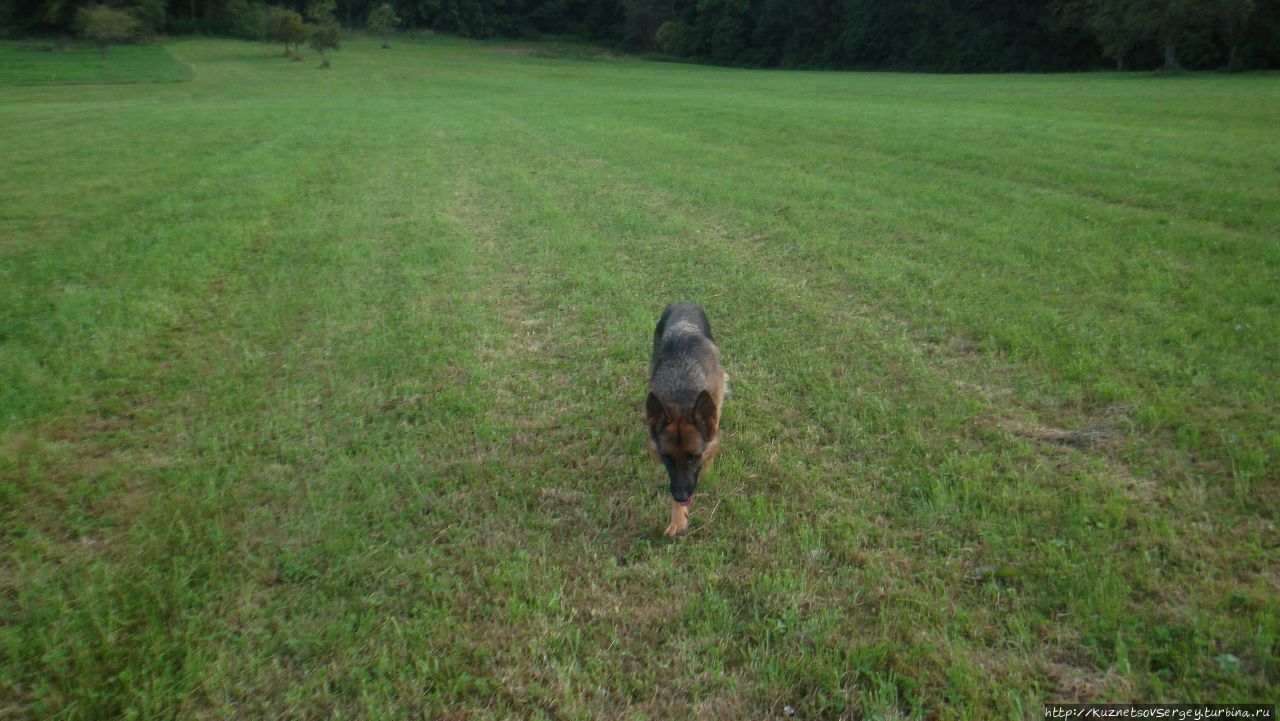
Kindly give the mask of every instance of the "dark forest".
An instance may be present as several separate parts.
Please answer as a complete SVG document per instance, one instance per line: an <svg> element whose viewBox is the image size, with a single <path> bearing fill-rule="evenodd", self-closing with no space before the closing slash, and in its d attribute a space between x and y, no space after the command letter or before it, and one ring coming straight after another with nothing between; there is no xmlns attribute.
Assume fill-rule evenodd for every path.
<svg viewBox="0 0 1280 721"><path fill-rule="evenodd" d="M1037 72L1104 69L1161 70L1236 70L1280 67L1280 0L624 0L392 0L403 30L425 30L474 38L576 36L632 50L703 62L753 67L873 69L951 72ZM268 6L254 0L107 0L106 4L132 13L151 34L197 33L259 38ZM76 12L88 0L0 0L0 24L19 37L70 33ZM380 0L336 0L331 14L347 28L362 28ZM305 0L281 4L303 14L308 10Z"/></svg>

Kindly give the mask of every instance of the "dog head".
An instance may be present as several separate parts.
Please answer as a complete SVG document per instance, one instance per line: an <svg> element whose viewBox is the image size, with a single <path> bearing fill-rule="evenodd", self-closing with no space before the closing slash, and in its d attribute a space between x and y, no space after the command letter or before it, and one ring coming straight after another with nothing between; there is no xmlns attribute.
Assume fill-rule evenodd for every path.
<svg viewBox="0 0 1280 721"><path fill-rule="evenodd" d="M675 501L683 505L690 503L696 488L701 469L718 447L718 415L714 400L704 389L689 408L671 405L650 391L646 400L646 416L649 429L649 448L668 471L670 493Z"/></svg>

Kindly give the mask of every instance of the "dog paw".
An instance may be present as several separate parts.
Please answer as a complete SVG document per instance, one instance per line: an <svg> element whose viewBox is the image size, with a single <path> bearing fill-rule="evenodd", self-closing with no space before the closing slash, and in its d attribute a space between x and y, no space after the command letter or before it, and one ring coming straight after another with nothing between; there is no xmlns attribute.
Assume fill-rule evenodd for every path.
<svg viewBox="0 0 1280 721"><path fill-rule="evenodd" d="M681 524L675 523L673 522L667 526L664 532L664 535L669 538L673 538L683 534L687 531L687 523Z"/></svg>

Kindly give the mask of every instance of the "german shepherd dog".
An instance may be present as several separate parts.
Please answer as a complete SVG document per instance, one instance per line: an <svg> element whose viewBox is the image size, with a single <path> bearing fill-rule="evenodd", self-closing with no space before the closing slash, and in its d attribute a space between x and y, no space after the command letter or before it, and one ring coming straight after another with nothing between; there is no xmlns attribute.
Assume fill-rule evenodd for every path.
<svg viewBox="0 0 1280 721"><path fill-rule="evenodd" d="M679 303L668 306L662 314L655 330L645 410L649 435L648 445L651 452L666 468L672 500L670 524L665 528L665 536L672 537L682 534L688 528L688 509L696 488L700 472L719 448L719 418L728 379L720 365L720 352L713 340L708 320L702 308L692 303Z"/></svg>

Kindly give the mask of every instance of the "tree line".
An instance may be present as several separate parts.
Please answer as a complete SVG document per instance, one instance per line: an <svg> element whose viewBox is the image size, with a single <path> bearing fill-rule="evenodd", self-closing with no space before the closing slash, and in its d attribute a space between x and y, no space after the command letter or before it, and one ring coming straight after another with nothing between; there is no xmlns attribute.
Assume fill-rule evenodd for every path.
<svg viewBox="0 0 1280 721"><path fill-rule="evenodd" d="M1280 68L1280 0L391 0L392 11L403 29L425 29L475 38L559 36L578 36L643 51L706 62L755 67L889 69L954 72L1047 71L1099 69L1213 69ZM264 23L276 9L305 13L307 0L281 0L269 6L261 0L0 0L0 25L15 33L36 34L70 31L82 6L100 3L130 13L145 30L174 34L196 32L262 38ZM364 27L383 0L333 0L332 18L346 27Z"/></svg>

